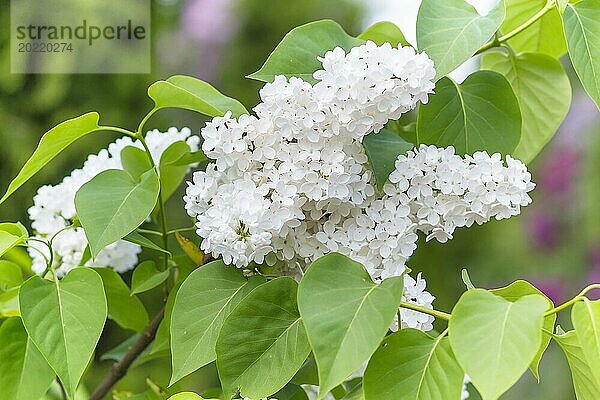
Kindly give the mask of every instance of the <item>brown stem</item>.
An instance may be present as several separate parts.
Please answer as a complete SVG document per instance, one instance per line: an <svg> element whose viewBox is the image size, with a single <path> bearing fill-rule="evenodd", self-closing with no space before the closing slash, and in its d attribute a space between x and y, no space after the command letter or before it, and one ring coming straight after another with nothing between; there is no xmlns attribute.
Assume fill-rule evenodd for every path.
<svg viewBox="0 0 600 400"><path fill-rule="evenodd" d="M150 323L137 341L131 346L122 360L113 364L109 372L100 384L94 391L89 398L91 400L101 400L119 380L125 376L130 366L140 355L154 339L160 323L163 319L165 311L164 306Z"/></svg>

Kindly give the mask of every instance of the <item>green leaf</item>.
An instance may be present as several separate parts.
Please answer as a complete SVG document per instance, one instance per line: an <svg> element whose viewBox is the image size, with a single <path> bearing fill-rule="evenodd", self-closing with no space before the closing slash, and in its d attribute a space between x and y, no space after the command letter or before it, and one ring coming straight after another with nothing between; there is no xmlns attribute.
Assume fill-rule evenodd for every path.
<svg viewBox="0 0 600 400"><path fill-rule="evenodd" d="M151 164L147 154L144 150L134 146L127 146L122 149L120 154L121 158L121 163L125 171L127 171L134 180L139 181L140 177L147 171L153 168L153 165Z"/></svg>
<svg viewBox="0 0 600 400"><path fill-rule="evenodd" d="M181 285L175 285L170 292L166 302L164 316L158 328L150 355L162 354L165 352L169 353L171 349L170 328L171 318L176 296Z"/></svg>
<svg viewBox="0 0 600 400"><path fill-rule="evenodd" d="M123 328L133 330L137 332L142 332L149 323L149 319L148 314L143 304L137 296L131 296L129 288L117 272L109 268L93 268L101 276L103 283L108 305L108 316Z"/></svg>
<svg viewBox="0 0 600 400"><path fill-rule="evenodd" d="M438 0L423 0L418 12L416 34L419 51L425 51L434 62L436 70L436 80L449 73L469 59L484 44L492 37L500 25L504 17L504 5L502 0L485 16L479 15L473 6L462 0L446 0L442 2Z"/></svg>
<svg viewBox="0 0 600 400"><path fill-rule="evenodd" d="M305 384L317 386L319 385L318 374L317 366L313 356L311 355L302 366L290 381L298 385L302 385Z"/></svg>
<svg viewBox="0 0 600 400"><path fill-rule="evenodd" d="M569 110L571 102L571 88L568 77L559 61L547 55L532 53L527 53L516 55L509 53L492 52L483 56L482 68L493 70L505 76L518 99L522 116L522 131L520 141L514 152L514 156L526 163L532 161L557 130Z"/></svg>
<svg viewBox="0 0 600 400"><path fill-rule="evenodd" d="M15 287L8 290L4 293L0 293L0 318L5 318L9 317L20 316L19 299L19 287Z"/></svg>
<svg viewBox="0 0 600 400"><path fill-rule="evenodd" d="M399 27L392 22L382 21L374 24L369 27L356 38L366 41L370 40L380 46L387 42L393 47L397 47L400 43L403 46L410 46Z"/></svg>
<svg viewBox="0 0 600 400"><path fill-rule="evenodd" d="M363 385L364 384L360 383L350 390L342 399L343 400L365 400Z"/></svg>
<svg viewBox="0 0 600 400"><path fill-rule="evenodd" d="M147 260L141 263L136 267L132 275L131 294L141 293L147 291L156 287L165 281L169 276L170 272L169 270L161 271L158 270L154 261Z"/></svg>
<svg viewBox="0 0 600 400"><path fill-rule="evenodd" d="M23 243L23 238L2 230L0 230L0 256L4 255L5 253L21 243Z"/></svg>
<svg viewBox="0 0 600 400"><path fill-rule="evenodd" d="M554 303L542 292L528 282L523 280L518 280L505 287L491 290L490 292L511 302L514 302L523 297L534 294L543 296L547 301L549 310L554 307ZM539 382L539 364L543 355L549 344L551 337L543 334L540 347L529 367ZM556 321L556 314L552 314L544 317L543 328L550 332L554 331L554 325Z"/></svg>
<svg viewBox="0 0 600 400"><path fill-rule="evenodd" d="M403 291L403 277L388 278L379 285L374 284L365 268L360 264L338 253L332 253L314 261L304 276L299 286L298 301L299 307L318 368L320 387L319 399L342 382L373 354L386 334L400 304Z"/></svg>
<svg viewBox="0 0 600 400"><path fill-rule="evenodd" d="M569 2L568 0L557 0L556 3L557 9L559 10L560 14L563 14Z"/></svg>
<svg viewBox="0 0 600 400"><path fill-rule="evenodd" d="M273 398L280 400L309 400L308 396L302 387L298 385L292 383L288 383L285 387L280 390L280 391L273 395Z"/></svg>
<svg viewBox="0 0 600 400"><path fill-rule="evenodd" d="M142 336L138 333L136 333L115 347L102 354L100 357L100 361L114 361L118 362L122 360L131 346Z"/></svg>
<svg viewBox="0 0 600 400"><path fill-rule="evenodd" d="M193 152L189 152L183 155L178 159L169 163L169 165L176 166L184 166L182 165L188 166L191 164L207 162L209 161L209 158L204 154L202 150L200 150Z"/></svg>
<svg viewBox="0 0 600 400"><path fill-rule="evenodd" d="M0 223L0 231L4 231L16 236L23 238L28 238L29 236L28 232L25 226L19 222L14 223L6 222L4 223Z"/></svg>
<svg viewBox="0 0 600 400"><path fill-rule="evenodd" d="M52 282L37 276L32 277L21 286L19 297L22 319L29 336L61 380L70 398L74 396L77 386L93 354L95 347L102 332L107 315L107 305L102 280L96 272L89 268L76 268L68 273L61 281Z"/></svg>
<svg viewBox="0 0 600 400"><path fill-rule="evenodd" d="M195 393L191 392L182 392L169 397L169 399L167 400L204 400L202 397Z"/></svg>
<svg viewBox="0 0 600 400"><path fill-rule="evenodd" d="M484 400L496 399L513 385L532 362L540 347L542 338L543 314L548 308L548 301L542 295L529 295L512 302L482 289L471 289L463 294L454 308L449 324L449 337L452 348L460 364L471 379L473 384L481 394Z"/></svg>
<svg viewBox="0 0 600 400"><path fill-rule="evenodd" d="M239 389L241 397L260 398L269 396L284 387L291 379L307 358L310 352L310 347L301 317L297 308L297 283L292 277L281 277L259 286L250 292L231 312L224 321L216 343L217 367L225 395L234 395Z"/></svg>
<svg viewBox="0 0 600 400"><path fill-rule="evenodd" d="M374 173L378 189L382 190L390 174L395 168L395 162L399 154L405 154L415 146L411 143L407 142L392 130L385 128L377 133L372 133L366 136L363 140L363 145Z"/></svg>
<svg viewBox="0 0 600 400"><path fill-rule="evenodd" d="M232 111L232 116L236 118L244 114L250 114L247 110L238 100L224 95L208 83L199 79L190 76L176 75L167 79L167 82L182 88L208 103L223 115L228 111ZM210 116L215 116L217 115L212 115L206 114Z"/></svg>
<svg viewBox="0 0 600 400"><path fill-rule="evenodd" d="M153 210L157 200L160 188L159 178L153 170L144 173L139 182L135 182L128 173L122 170L107 170L97 175L79 189L76 194L75 199L76 210L88 240L92 256L95 257L104 247L121 239L133 231L144 222Z"/></svg>
<svg viewBox="0 0 600 400"><path fill-rule="evenodd" d="M275 75L283 75L287 77L298 77L312 84L317 83L312 74L323 67L316 57L324 56L326 52L338 47L347 51L364 43L363 41L348 35L339 24L331 20L319 20L302 25L291 30L277 46L260 69L247 77L264 82L273 82Z"/></svg>
<svg viewBox="0 0 600 400"><path fill-rule="evenodd" d="M435 95L431 96L428 103L419 108L417 127L417 139L418 143L433 144L439 147L454 146L458 154L471 154L482 149L492 153L512 154L519 142L521 133L521 115L518 102L509 83L502 75L491 71L480 71L470 75L460 86L449 78L443 78L436 84Z"/></svg>
<svg viewBox="0 0 600 400"><path fill-rule="evenodd" d="M598 22L600 19L600 0L583 0L574 4L569 2L563 15L563 19L569 50L569 54L574 68L581 81L584 88L600 109L600 25Z"/></svg>
<svg viewBox="0 0 600 400"><path fill-rule="evenodd" d="M13 400L23 400L40 399L46 392L55 378L55 374L28 336L19 317L13 317L5 321L0 327L0 384L3 398Z"/></svg>
<svg viewBox="0 0 600 400"><path fill-rule="evenodd" d="M225 266L222 260L218 260L207 264L191 273L181 286L175 299L170 329L172 338L172 362L173 368L171 384L216 359L215 345L224 320L238 303L253 289L265 281L257 277L248 281L244 278L241 270L231 266Z"/></svg>
<svg viewBox="0 0 600 400"><path fill-rule="evenodd" d="M3 293L12 288L17 287L23 282L23 276L21 268L16 264L10 261L0 260L0 293Z"/></svg>
<svg viewBox="0 0 600 400"><path fill-rule="evenodd" d="M565 354L569 364L571 371L574 389L578 400L596 400L599 392L600 394L600 387L593 371L588 363L582 347L578 338L576 331L572 330L562 335L554 335L554 338L560 346Z"/></svg>
<svg viewBox="0 0 600 400"><path fill-rule="evenodd" d="M63 122L50 130L43 135L36 149L17 175L10 184L4 196L0 199L0 203L3 202L22 185L73 142L89 133L100 129L98 124L99 120L99 116L97 112L92 112Z"/></svg>
<svg viewBox="0 0 600 400"><path fill-rule="evenodd" d="M563 26L560 14L558 8L554 7L536 22L509 40L508 43L518 52L532 52L543 53L558 58L566 52L567 47L563 31ZM547 2L546 0L504 0L506 5L506 17L500 27L503 33L506 34L522 25L543 8Z"/></svg>
<svg viewBox="0 0 600 400"><path fill-rule="evenodd" d="M160 81L156 82L149 87L148 92L149 97L154 101L156 109L165 108L181 108L199 112L210 117L223 116L227 111L231 111L234 117L248 113L244 106L236 100L222 94L208 83L189 76L174 76L164 81Z"/></svg>
<svg viewBox="0 0 600 400"><path fill-rule="evenodd" d="M363 384L364 388L365 399L384 400L419 400L460 399L463 385L464 373L455 358L447 338L441 335L434 338L421 331L414 329L402 329L387 337L383 344L371 358L365 373Z"/></svg>
<svg viewBox="0 0 600 400"><path fill-rule="evenodd" d="M166 254L171 255L171 253L157 245L151 240L142 235L135 231L134 231L129 234L122 239L132 243L137 244L143 247L161 252Z"/></svg>
<svg viewBox="0 0 600 400"><path fill-rule="evenodd" d="M188 169L188 164L180 165L176 165L177 161L181 160L185 156L191 154L191 150L188 144L183 141L178 141L173 143L162 153L159 165L159 171L163 203L167 200L179 186L184 179Z"/></svg>
<svg viewBox="0 0 600 400"><path fill-rule="evenodd" d="M584 298L583 301L576 303L572 309L571 317L579 342L596 383L600 386L600 301L594 301Z"/></svg>

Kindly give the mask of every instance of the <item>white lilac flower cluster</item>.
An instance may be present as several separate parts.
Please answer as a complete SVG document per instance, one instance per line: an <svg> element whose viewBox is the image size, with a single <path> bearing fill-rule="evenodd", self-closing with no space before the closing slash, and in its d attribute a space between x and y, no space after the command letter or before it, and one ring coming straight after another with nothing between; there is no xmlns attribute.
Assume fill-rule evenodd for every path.
<svg viewBox="0 0 600 400"><path fill-rule="evenodd" d="M59 184L42 186L34 197L34 204L28 211L37 238L47 240L56 235L53 241L54 258L53 265L60 277L81 264L87 244L87 240L82 228L61 230L72 224L76 214L74 197L79 188L101 172L110 169L122 169L121 152L127 146L143 148L140 141L134 141L129 137L123 137L110 144L107 149L103 149L97 154L89 156L80 169L76 169ZM140 246L121 240L110 245L103 249L94 260L89 260L83 265L92 266L108 266L119 272L123 272L132 268L137 264ZM181 129L171 128L165 133L154 130L147 133L145 139L154 160L157 164L163 152L174 142L185 141L193 151L198 150L200 137L191 135L189 128ZM46 267L44 256L49 257L49 250L45 245L31 241L29 253L33 260L32 268L35 273L42 273Z"/></svg>
<svg viewBox="0 0 600 400"><path fill-rule="evenodd" d="M329 252L340 252L364 264L375 281L402 274L407 260L414 252L419 231L442 242L449 240L456 228L515 215L531 201L527 193L534 187L526 167L518 160L480 152L464 157L455 154L454 149L423 145L399 157L382 193L377 192L362 142L363 136L380 130L388 120L397 119L420 102L425 103L434 86L435 69L425 53L418 54L410 47L377 46L368 42L345 53L340 47L319 58L323 69L314 73L315 85L301 79L278 76L260 90L261 102L253 109L257 116L243 115L236 120L230 114L211 120L202 131L204 153L215 161L204 171L195 172L184 197L188 214L196 218L197 234L203 238L201 249L241 268L253 263L281 264L287 273L301 273L310 262ZM424 290L425 280L406 276L405 300L430 308L434 297ZM404 309L402 325L431 330L432 317Z"/></svg>

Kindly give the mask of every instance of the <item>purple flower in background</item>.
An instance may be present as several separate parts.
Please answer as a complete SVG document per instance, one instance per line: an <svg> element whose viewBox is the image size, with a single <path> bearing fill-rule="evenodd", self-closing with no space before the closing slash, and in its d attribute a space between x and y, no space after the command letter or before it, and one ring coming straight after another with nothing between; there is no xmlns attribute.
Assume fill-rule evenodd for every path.
<svg viewBox="0 0 600 400"><path fill-rule="evenodd" d="M529 223L528 227L533 241L537 247L545 249L554 247L558 243L559 230L556 222L551 215L538 211L530 217Z"/></svg>
<svg viewBox="0 0 600 400"><path fill-rule="evenodd" d="M566 298L566 293L567 291L564 284L564 279L560 277L543 277L536 279L532 279L532 284L545 294L549 298L556 304L562 303Z"/></svg>
<svg viewBox="0 0 600 400"><path fill-rule="evenodd" d="M233 0L188 0L183 7L181 18L182 30L189 37L202 44L208 43L213 44L223 44L228 42L235 30L235 19L232 10Z"/></svg>
<svg viewBox="0 0 600 400"><path fill-rule="evenodd" d="M567 193L571 187L574 180L577 175L578 169L578 162L580 158L579 151L573 148L563 147L559 147L545 161L541 169L538 180L540 189L551 194L559 195Z"/></svg>
<svg viewBox="0 0 600 400"><path fill-rule="evenodd" d="M233 8L237 0L186 0L183 6L180 17L180 25L176 31L165 32L159 37L157 46L164 70L162 74L179 74L186 73L207 81L214 81L221 58L223 48L232 38L238 26L237 14Z"/></svg>

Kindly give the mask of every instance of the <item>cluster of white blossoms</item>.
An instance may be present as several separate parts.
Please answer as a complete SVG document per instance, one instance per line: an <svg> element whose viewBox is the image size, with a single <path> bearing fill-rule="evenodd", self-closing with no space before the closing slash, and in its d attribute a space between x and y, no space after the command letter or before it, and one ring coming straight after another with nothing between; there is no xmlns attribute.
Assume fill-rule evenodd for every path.
<svg viewBox="0 0 600 400"><path fill-rule="evenodd" d="M102 250L94 260L83 260L85 250L88 244L83 228L64 229L72 224L76 216L75 203L75 195L79 188L101 172L111 169L123 169L121 161L121 151L128 146L143 148L140 140L134 141L129 136L118 139L97 154L90 155L84 163L82 168L74 170L57 185L47 185L39 188L34 198L34 204L28 211L36 237L45 241L56 235L52 244L54 256L53 266L60 277L81 264L88 266L108 266L119 272L123 272L132 268L137 264L140 246L123 240L113 243ZM171 128L165 133L154 130L147 133L145 139L154 160L158 163L163 152L172 144L179 141L185 141L193 151L198 150L200 138L192 135L188 128L181 129ZM44 257L49 257L49 249L41 243L30 241L29 253L33 260L32 268L35 273L42 273L46 268L46 261Z"/></svg>
<svg viewBox="0 0 600 400"><path fill-rule="evenodd" d="M406 270L405 263L415 250L419 231L442 242L449 240L456 228L517 215L531 200L527 193L535 187L525 165L517 160L480 152L461 158L454 149L423 145L397 158L395 167L381 193L377 191L362 141L365 135L378 131L390 120L397 119L420 102L425 103L434 86L435 69L425 53L416 54L412 47L392 48L388 43L381 46L368 42L345 53L340 47L321 56L322 69L314 73L315 85L298 78L277 77L260 90L261 103L254 108L256 116L244 115L236 119L229 114L214 119L202 129L203 151L214 160L204 171L195 172L184 197L188 214L196 218L197 233L202 239L202 250L239 267L257 264L281 265L286 274L300 274L310 262L329 252L340 252L362 263L376 281L401 274ZM434 297L424 290L426 281L405 276L405 300L430 308ZM431 329L432 317L402 309L403 326Z"/></svg>

